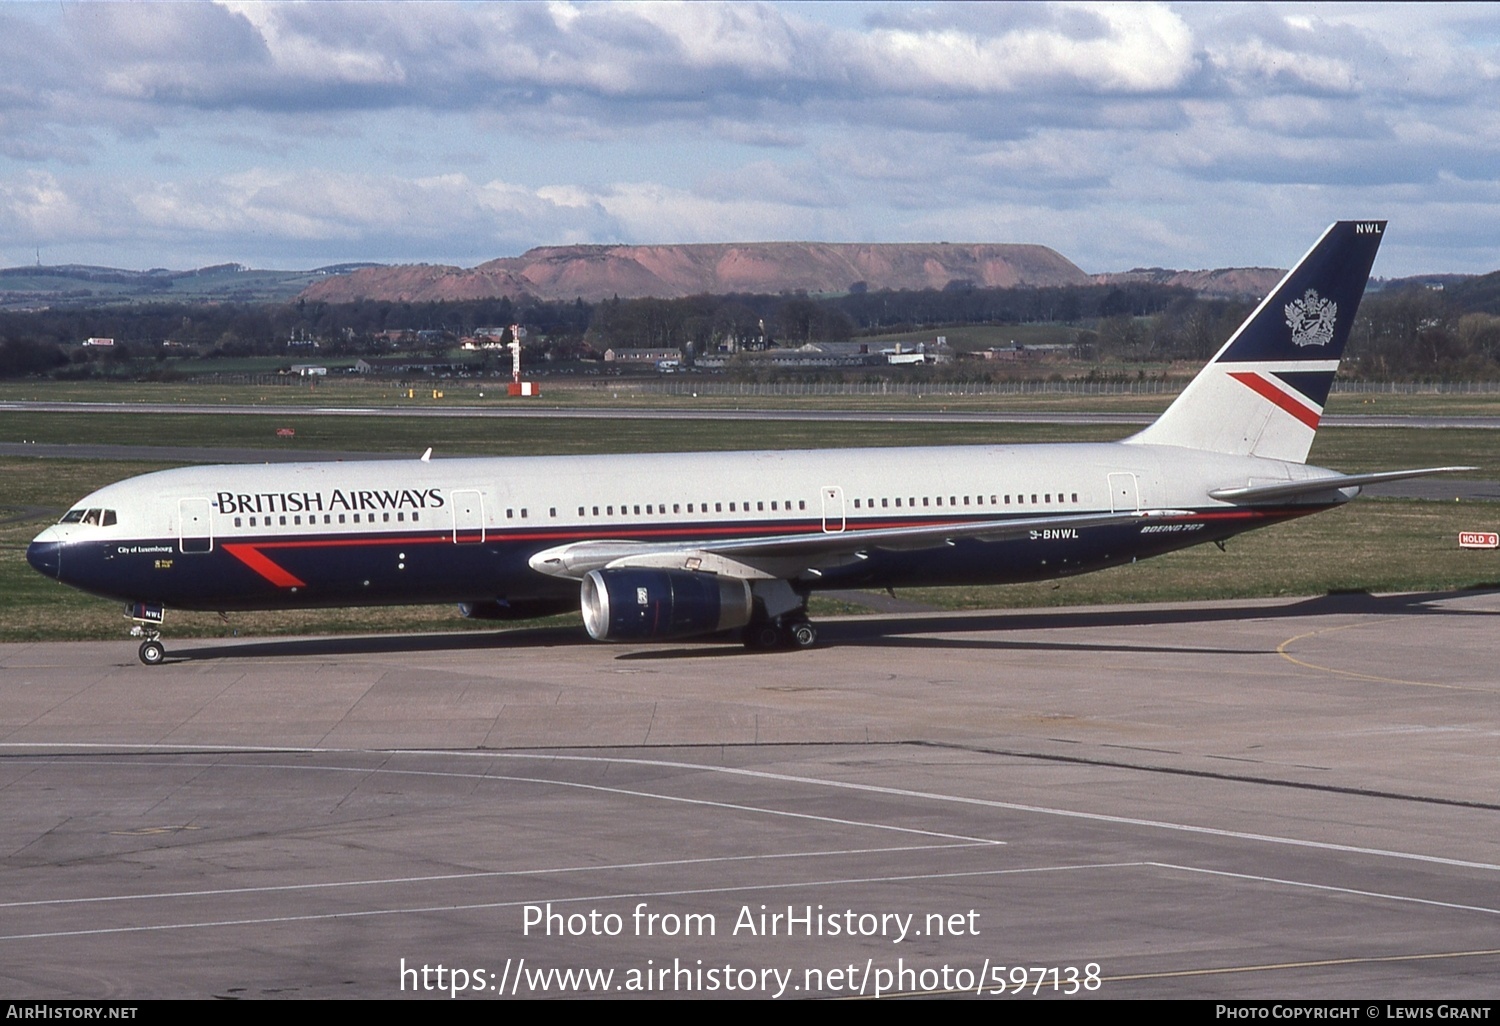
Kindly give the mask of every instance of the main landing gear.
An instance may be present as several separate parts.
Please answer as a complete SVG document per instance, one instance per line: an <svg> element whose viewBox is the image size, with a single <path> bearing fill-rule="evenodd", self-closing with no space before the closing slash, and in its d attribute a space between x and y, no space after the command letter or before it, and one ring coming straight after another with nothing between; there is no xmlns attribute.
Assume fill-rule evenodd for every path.
<svg viewBox="0 0 1500 1026"><path fill-rule="evenodd" d="M135 603L126 607L126 617L134 622L129 636L143 638L138 651L140 661L147 666L155 666L161 664L165 657L165 648L160 639L160 629L164 616L163 607L142 603Z"/></svg>
<svg viewBox="0 0 1500 1026"><path fill-rule="evenodd" d="M804 649L816 644L817 630L809 621L807 611L808 593L794 587L786 580L755 581L753 585L755 617L742 629L742 640L746 648L753 650L790 649Z"/></svg>
<svg viewBox="0 0 1500 1026"><path fill-rule="evenodd" d="M798 649L811 647L817 640L817 629L803 616L797 618L785 617L752 623L743 629L742 639L746 648L754 650L770 650L779 648Z"/></svg>

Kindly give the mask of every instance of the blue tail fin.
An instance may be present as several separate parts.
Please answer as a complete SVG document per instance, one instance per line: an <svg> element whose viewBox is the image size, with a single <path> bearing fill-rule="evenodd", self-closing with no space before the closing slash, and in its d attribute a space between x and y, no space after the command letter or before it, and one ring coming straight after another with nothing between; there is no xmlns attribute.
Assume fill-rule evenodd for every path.
<svg viewBox="0 0 1500 1026"><path fill-rule="evenodd" d="M1344 221L1335 223L1265 299L1155 423L1126 441L1134 443L1170 445L1236 455L1252 455L1297 462L1305 462L1385 229L1385 221Z"/></svg>

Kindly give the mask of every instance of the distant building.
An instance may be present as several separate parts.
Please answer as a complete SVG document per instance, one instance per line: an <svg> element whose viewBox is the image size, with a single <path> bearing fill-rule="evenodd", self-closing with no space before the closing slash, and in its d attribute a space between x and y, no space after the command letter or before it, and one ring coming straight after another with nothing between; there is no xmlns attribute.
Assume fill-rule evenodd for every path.
<svg viewBox="0 0 1500 1026"><path fill-rule="evenodd" d="M379 357L363 358L356 361L353 367L354 372L360 374L397 375L413 373L431 374L462 373L474 369L461 361L455 361L445 358L428 358L414 357Z"/></svg>
<svg viewBox="0 0 1500 1026"><path fill-rule="evenodd" d="M985 360L998 361L1013 361L1048 359L1064 359L1075 354L1077 347L1072 344L1050 344L1028 345L1012 342L1009 347L992 347L978 354Z"/></svg>
<svg viewBox="0 0 1500 1026"><path fill-rule="evenodd" d="M902 343L897 343L893 348L881 350L881 355L888 365L909 365L942 364L951 362L953 358L952 352L946 344L947 340L943 339L932 345L919 342L915 349L905 349Z"/></svg>
<svg viewBox="0 0 1500 1026"><path fill-rule="evenodd" d="M879 357L869 353L867 344L851 342L808 343L796 348L786 349L770 349L747 356L747 360L753 364L792 368L832 368L865 366L879 362Z"/></svg>
<svg viewBox="0 0 1500 1026"><path fill-rule="evenodd" d="M611 348L606 350L603 357L605 362L612 362L655 365L665 360L680 361L682 356L681 350L676 348L661 348L657 349L641 348Z"/></svg>

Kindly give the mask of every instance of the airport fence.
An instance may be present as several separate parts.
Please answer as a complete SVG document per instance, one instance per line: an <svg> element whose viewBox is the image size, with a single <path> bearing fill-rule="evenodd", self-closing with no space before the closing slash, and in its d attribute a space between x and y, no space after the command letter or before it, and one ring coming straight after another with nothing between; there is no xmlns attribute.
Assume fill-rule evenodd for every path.
<svg viewBox="0 0 1500 1026"><path fill-rule="evenodd" d="M1128 382L1084 381L946 382L902 382L898 381L852 382L727 382L719 381L697 382L679 380L645 383L638 391L669 395L691 395L725 397L764 397L978 395L1056 394L1069 395L1160 394L1177 393L1187 381L1151 379Z"/></svg>
<svg viewBox="0 0 1500 1026"><path fill-rule="evenodd" d="M891 381L855 382L749 382L672 380L639 382L631 391L679 396L752 397L1023 395L1149 395L1176 394L1187 384L1187 378L1150 379L1122 381L1090 380L983 382ZM1332 391L1340 393L1409 395L1424 394L1500 394L1500 381L1334 381Z"/></svg>

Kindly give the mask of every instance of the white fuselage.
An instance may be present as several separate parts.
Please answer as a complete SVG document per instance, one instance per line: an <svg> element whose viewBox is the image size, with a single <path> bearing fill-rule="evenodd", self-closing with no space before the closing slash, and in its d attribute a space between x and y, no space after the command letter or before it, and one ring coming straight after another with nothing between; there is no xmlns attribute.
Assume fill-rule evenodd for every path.
<svg viewBox="0 0 1500 1026"><path fill-rule="evenodd" d="M57 578L116 599L209 609L434 601L541 600L576 594L576 584L540 574L526 564L536 552L579 541L708 542L727 537L849 534L896 527L1156 509L1180 512L1171 522L1052 532L1004 544L974 541L933 551L873 553L855 566L826 568L797 582L799 588L1002 582L1076 573L1216 538L1330 505L1304 503L1251 512L1208 497L1211 489L1299 480L1329 473L1303 464L1130 443L1102 443L349 462L191 467L146 475L102 488L76 504L72 521L49 528L32 545L58 554Z"/></svg>

